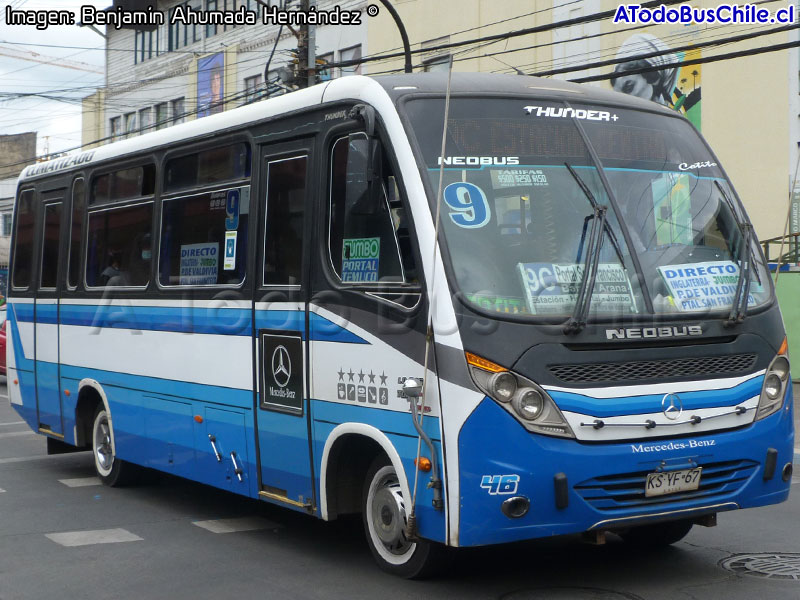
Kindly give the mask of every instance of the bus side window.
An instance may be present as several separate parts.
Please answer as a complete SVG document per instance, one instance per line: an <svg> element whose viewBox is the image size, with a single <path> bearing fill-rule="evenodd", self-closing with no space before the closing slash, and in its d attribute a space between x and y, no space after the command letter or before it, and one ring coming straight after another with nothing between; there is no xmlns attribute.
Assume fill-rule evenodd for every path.
<svg viewBox="0 0 800 600"><path fill-rule="evenodd" d="M333 269L344 283L415 283L416 275L408 228L408 220L401 202L396 181L386 160L382 167L381 193L371 196L368 192L367 174L369 157L369 140L364 133L340 138L334 142L331 153L329 248Z"/></svg>
<svg viewBox="0 0 800 600"><path fill-rule="evenodd" d="M306 186L307 156L300 156L268 162L267 177L266 219L263 281L265 285L297 285L301 283L304 213Z"/></svg>
<svg viewBox="0 0 800 600"><path fill-rule="evenodd" d="M12 282L12 288L23 290L30 287L32 271L35 227L35 217L34 192L31 188L22 192L17 205L14 238L14 252Z"/></svg>
<svg viewBox="0 0 800 600"><path fill-rule="evenodd" d="M78 286L81 248L81 236L85 207L85 183L83 178L78 178L73 182L72 195L72 210L70 240L68 263L68 277L67 284L70 289L74 289Z"/></svg>
<svg viewBox="0 0 800 600"><path fill-rule="evenodd" d="M88 237L86 269L86 282L88 287L145 287L149 282L150 275L151 249L150 233L152 220L153 202L148 202L135 205L89 212L88 221Z"/></svg>
<svg viewBox="0 0 800 600"><path fill-rule="evenodd" d="M60 228L62 209L62 202L57 202L44 205L44 218L42 234L42 251L40 259L40 289L55 290L57 282Z"/></svg>

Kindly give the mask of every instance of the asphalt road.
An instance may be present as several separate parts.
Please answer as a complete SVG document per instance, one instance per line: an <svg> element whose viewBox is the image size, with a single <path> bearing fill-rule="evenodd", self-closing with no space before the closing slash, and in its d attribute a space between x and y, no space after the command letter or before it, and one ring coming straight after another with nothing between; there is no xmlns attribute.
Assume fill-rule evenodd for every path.
<svg viewBox="0 0 800 600"><path fill-rule="evenodd" d="M137 487L111 489L98 484L88 452L46 457L44 438L32 433L9 406L2 385L0 401L0 600L35 599L223 599L240 598L345 599L500 598L507 600L549 600L800 599L800 494L779 506L720 514L717 528L696 527L683 542L654 554L633 553L615 537L604 546L588 546L575 537L459 551L451 569L433 581L409 582L383 574L374 565L364 541L360 521L352 519L329 523L165 475Z"/></svg>

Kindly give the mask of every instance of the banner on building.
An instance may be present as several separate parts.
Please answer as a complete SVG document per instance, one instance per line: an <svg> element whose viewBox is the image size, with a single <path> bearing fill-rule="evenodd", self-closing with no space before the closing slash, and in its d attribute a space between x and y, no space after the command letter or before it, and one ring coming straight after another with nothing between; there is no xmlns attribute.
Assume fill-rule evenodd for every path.
<svg viewBox="0 0 800 600"><path fill-rule="evenodd" d="M197 78L198 118L218 113L224 111L224 53L220 52L197 60Z"/></svg>

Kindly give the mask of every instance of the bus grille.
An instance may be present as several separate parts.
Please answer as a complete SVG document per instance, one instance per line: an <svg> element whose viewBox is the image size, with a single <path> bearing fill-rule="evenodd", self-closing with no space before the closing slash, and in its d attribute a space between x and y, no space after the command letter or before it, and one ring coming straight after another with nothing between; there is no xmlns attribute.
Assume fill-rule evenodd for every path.
<svg viewBox="0 0 800 600"><path fill-rule="evenodd" d="M758 462L747 460L704 464L699 490L646 498L645 493L645 482L648 471L599 477L585 481L574 486L575 491L593 508L599 511L609 511L634 508L657 508L671 504L699 499L706 500L719 496L729 495L738 491L754 473L758 466Z"/></svg>
<svg viewBox="0 0 800 600"><path fill-rule="evenodd" d="M669 378L726 374L749 371L756 361L756 353L692 358L680 358L665 360L634 361L614 363L596 363L561 365L552 365L548 368L554 376L563 382L574 383L583 383L654 380Z"/></svg>

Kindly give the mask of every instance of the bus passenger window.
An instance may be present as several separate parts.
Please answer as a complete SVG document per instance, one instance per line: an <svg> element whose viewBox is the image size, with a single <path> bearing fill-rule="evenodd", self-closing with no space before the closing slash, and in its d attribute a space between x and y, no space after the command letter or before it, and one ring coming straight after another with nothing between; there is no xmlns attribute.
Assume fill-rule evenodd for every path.
<svg viewBox="0 0 800 600"><path fill-rule="evenodd" d="M339 138L332 147L331 169L329 249L333 269L344 283L416 283L416 275L410 240L408 219L400 199L396 180L391 171L388 161L383 160L379 194L370 194L367 179L369 156L369 141L365 133Z"/></svg>
<svg viewBox="0 0 800 600"><path fill-rule="evenodd" d="M57 277L59 250L60 228L62 206L62 202L46 204L45 209L43 228L41 264L40 275L40 289L55 289L57 284Z"/></svg>
<svg viewBox="0 0 800 600"><path fill-rule="evenodd" d="M81 248L81 236L85 207L85 183L83 178L79 178L74 181L72 192L72 211L68 265L68 275L67 284L69 288L74 289L78 286Z"/></svg>
<svg viewBox="0 0 800 600"><path fill-rule="evenodd" d="M194 187L244 179L250 177L250 146L245 143L237 143L232 145L206 150L169 160L166 166L164 187L166 192L173 192Z"/></svg>
<svg viewBox="0 0 800 600"><path fill-rule="evenodd" d="M88 287L145 287L149 282L152 251L150 235L152 218L153 201L136 205L90 212L88 219L88 238L86 268L86 283Z"/></svg>
<svg viewBox="0 0 800 600"><path fill-rule="evenodd" d="M162 204L161 243L159 262L159 282L161 286L238 285L244 280L246 272L247 238L250 197L250 186L243 186L219 191L198 193L173 199L164 199ZM225 250L229 243L233 245L232 249Z"/></svg>
<svg viewBox="0 0 800 600"><path fill-rule="evenodd" d="M13 288L20 289L27 289L30 285L32 269L35 217L34 193L32 189L21 192L16 211L16 220L14 236L14 251L12 281Z"/></svg>
<svg viewBox="0 0 800 600"><path fill-rule="evenodd" d="M150 164L108 173L94 178L92 186L90 205L112 202L143 196L153 195L155 184L155 167Z"/></svg>
<svg viewBox="0 0 800 600"><path fill-rule="evenodd" d="M299 285L301 281L302 248L306 184L307 156L302 156L268 162L267 183L266 216L264 264L264 285Z"/></svg>

